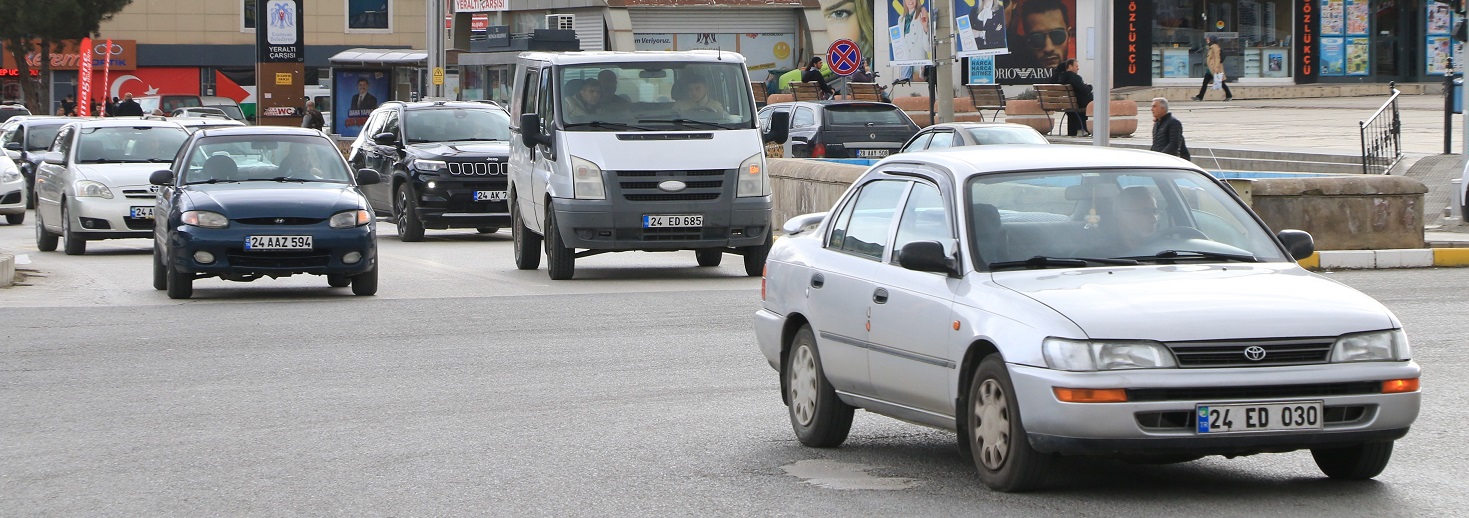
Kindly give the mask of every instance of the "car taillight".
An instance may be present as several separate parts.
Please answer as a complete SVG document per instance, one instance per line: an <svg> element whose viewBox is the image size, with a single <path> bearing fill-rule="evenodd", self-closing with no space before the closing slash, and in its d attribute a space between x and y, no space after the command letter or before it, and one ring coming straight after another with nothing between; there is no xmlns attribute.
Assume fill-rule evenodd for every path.
<svg viewBox="0 0 1469 518"><path fill-rule="evenodd" d="M811 154L811 158L824 158L826 154L826 149L824 143L818 143L813 146Z"/></svg>

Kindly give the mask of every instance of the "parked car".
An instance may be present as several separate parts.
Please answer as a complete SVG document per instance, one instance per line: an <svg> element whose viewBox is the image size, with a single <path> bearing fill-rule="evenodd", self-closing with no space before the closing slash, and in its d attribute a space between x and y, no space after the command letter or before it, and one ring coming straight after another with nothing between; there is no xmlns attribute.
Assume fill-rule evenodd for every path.
<svg viewBox="0 0 1469 518"><path fill-rule="evenodd" d="M205 107L184 107L177 108L168 113L168 117L210 117L234 120L223 111L217 108Z"/></svg>
<svg viewBox="0 0 1469 518"><path fill-rule="evenodd" d="M474 228L483 233L494 233L511 223L506 194L506 169L509 153L509 116L503 109L482 103L437 101L408 103L392 101L384 103L372 112L349 151L348 160L356 167L382 171L387 181L363 189L376 212L394 218L399 239L406 242L422 241L426 229Z"/></svg>
<svg viewBox="0 0 1469 518"><path fill-rule="evenodd" d="M149 174L163 164L172 162L187 134L180 126L171 122L134 119L89 119L70 122L61 129L36 173L36 245L42 251L55 251L60 238L68 255L84 254L88 240L151 237L154 225L152 204L157 190L148 183Z"/></svg>
<svg viewBox="0 0 1469 518"><path fill-rule="evenodd" d="M31 113L23 104L0 104L0 123L8 120L12 117L24 115L30 115Z"/></svg>
<svg viewBox="0 0 1469 518"><path fill-rule="evenodd" d="M214 116L206 116L204 117L176 117L167 119L181 126L187 131L192 133L205 128L239 126L247 125L245 123L231 118Z"/></svg>
<svg viewBox="0 0 1469 518"><path fill-rule="evenodd" d="M4 214L7 224L16 225L23 223L26 215L29 188L15 163L7 155L0 155L0 214Z"/></svg>
<svg viewBox="0 0 1469 518"><path fill-rule="evenodd" d="M1227 186L1186 161L1152 152L1075 146L1062 153L1036 153L1031 146L980 146L898 155L877 163L856 181L829 212L791 219L768 259L756 325L758 347L779 376L795 436L808 447L833 447L846 440L855 408L958 433L959 448L975 465L984 484L999 491L1020 491L1041 486L1057 455L1097 455L1152 462L1182 462L1208 455L1235 456L1309 449L1318 467L1331 479L1372 479L1388 464L1395 440L1404 436L1420 411L1419 370L1399 319L1373 298L1297 265L1315 251L1310 234L1295 230L1272 232Z"/></svg>
<svg viewBox="0 0 1469 518"><path fill-rule="evenodd" d="M354 295L374 295L379 287L375 219L359 186L377 183L380 175L370 170L352 171L331 140L317 131L300 128L257 126L203 129L192 134L169 169L156 171L150 176L150 183L161 188L155 211L162 223L154 227L154 287L179 300L192 297L194 279L213 277L242 282L304 274L325 275L331 287L351 287Z"/></svg>
<svg viewBox="0 0 1469 518"><path fill-rule="evenodd" d="M784 144L770 144L766 146L767 157L818 158L882 158L897 152L920 128L897 106L881 102L835 100L831 101L805 101L770 104L759 111L761 127L768 130L771 114L778 113L789 113L789 134Z"/></svg>
<svg viewBox="0 0 1469 518"><path fill-rule="evenodd" d="M217 96L201 96L200 101L204 107L218 109L230 118L244 123L248 122L241 108L237 102L230 98Z"/></svg>
<svg viewBox="0 0 1469 518"><path fill-rule="evenodd" d="M134 99L142 108L144 115L166 115L179 108L186 107L203 107L201 99L198 95L176 94L168 94L166 95L154 95L135 97Z"/></svg>
<svg viewBox="0 0 1469 518"><path fill-rule="evenodd" d="M925 128L908 140L901 148L901 152L931 150L976 145L1019 144L1050 144L1045 136L1028 126L1010 123L970 122L937 124Z"/></svg>
<svg viewBox="0 0 1469 518"><path fill-rule="evenodd" d="M45 152L51 145L62 126L77 119L71 117L26 115L11 118L0 125L0 141L10 158L15 161L26 181L28 188L27 199L29 208L34 208L35 197L34 193L35 175Z"/></svg>

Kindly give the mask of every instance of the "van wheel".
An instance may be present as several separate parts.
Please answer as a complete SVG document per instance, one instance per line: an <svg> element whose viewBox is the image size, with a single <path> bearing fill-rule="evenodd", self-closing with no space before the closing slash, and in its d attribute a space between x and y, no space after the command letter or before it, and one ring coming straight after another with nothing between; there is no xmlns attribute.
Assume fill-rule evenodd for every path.
<svg viewBox="0 0 1469 518"><path fill-rule="evenodd" d="M803 325L792 338L782 374L791 424L798 439L802 444L811 447L828 448L840 446L849 434L855 409L839 399L824 373L813 333L809 325Z"/></svg>
<svg viewBox="0 0 1469 518"><path fill-rule="evenodd" d="M34 223L36 236L35 237L37 249L43 252L51 252L56 250L58 245L58 237L46 229L41 218L39 209Z"/></svg>
<svg viewBox="0 0 1469 518"><path fill-rule="evenodd" d="M61 205L62 228L63 230L62 238L65 255L81 255L85 253L87 244L85 240L72 231L71 219L67 203L64 199Z"/></svg>
<svg viewBox="0 0 1469 518"><path fill-rule="evenodd" d="M763 244L744 247L743 260L744 266L747 276L756 277L763 275L763 271L767 257L772 246L772 237L767 233L767 238Z"/></svg>
<svg viewBox="0 0 1469 518"><path fill-rule="evenodd" d="M166 265L167 276L166 281L166 288L168 297L172 299L189 299L192 295L192 283L194 279L194 275L190 273L179 272L170 260Z"/></svg>
<svg viewBox="0 0 1469 518"><path fill-rule="evenodd" d="M548 270L550 278L554 280L564 280L571 279L574 274L575 263L574 250L565 246L560 233L553 210L548 209L546 222L544 239Z"/></svg>
<svg viewBox="0 0 1469 518"><path fill-rule="evenodd" d="M984 484L995 491L1018 492L1036 489L1044 480L1051 463L1052 457L1034 450L1029 443L1023 426L1018 403L1008 371L1002 358L995 353L984 359L974 373L969 389L967 414L964 418L972 459Z"/></svg>
<svg viewBox="0 0 1469 518"><path fill-rule="evenodd" d="M511 226L513 245L514 257L517 268L521 270L534 270L539 267L541 258L541 236L531 232L525 225L517 203L512 201L511 207L512 221Z"/></svg>
<svg viewBox="0 0 1469 518"><path fill-rule="evenodd" d="M351 286L353 294L357 296L374 296L378 290L378 266L374 265L372 269L366 272L351 277Z"/></svg>
<svg viewBox="0 0 1469 518"><path fill-rule="evenodd" d="M395 208L395 222L399 239L403 242L421 242L424 235L424 227L416 212L417 204L410 185L404 183L398 187Z"/></svg>
<svg viewBox="0 0 1469 518"><path fill-rule="evenodd" d="M1366 443L1340 448L1317 448L1311 449L1312 456L1320 470L1330 478L1345 480L1367 480L1379 475L1385 468L1390 460L1394 441L1383 441Z"/></svg>
<svg viewBox="0 0 1469 518"><path fill-rule="evenodd" d="M156 244L153 249L153 287L157 290L166 290L168 287L168 275L165 256Z"/></svg>
<svg viewBox="0 0 1469 518"><path fill-rule="evenodd" d="M709 250L695 250L696 258L698 265L702 267L717 267L722 263L723 251L719 249L711 249Z"/></svg>

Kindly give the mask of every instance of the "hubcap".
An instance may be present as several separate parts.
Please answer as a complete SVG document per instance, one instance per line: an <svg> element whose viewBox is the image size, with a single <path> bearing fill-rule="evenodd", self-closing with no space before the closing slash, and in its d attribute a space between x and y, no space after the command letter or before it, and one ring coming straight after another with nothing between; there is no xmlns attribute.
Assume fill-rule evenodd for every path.
<svg viewBox="0 0 1469 518"><path fill-rule="evenodd" d="M986 469L999 470L1008 458L1010 437L1010 421L1008 406L1003 389L999 382L993 379L986 379L981 384L973 402L971 438L975 443L973 449L980 457L980 461Z"/></svg>
<svg viewBox="0 0 1469 518"><path fill-rule="evenodd" d="M518 207L511 205L512 218L511 229L512 233L513 249L518 258L522 248L522 240L523 238L521 233L522 221L518 211Z"/></svg>
<svg viewBox="0 0 1469 518"><path fill-rule="evenodd" d="M397 231L400 234L404 233L407 222L407 212L408 199L407 189L400 189L399 196L396 221Z"/></svg>
<svg viewBox="0 0 1469 518"><path fill-rule="evenodd" d="M817 370L814 356L807 344L800 344L794 353L795 357L792 361L788 384L790 407L798 423L802 426L808 426L813 422L817 401Z"/></svg>

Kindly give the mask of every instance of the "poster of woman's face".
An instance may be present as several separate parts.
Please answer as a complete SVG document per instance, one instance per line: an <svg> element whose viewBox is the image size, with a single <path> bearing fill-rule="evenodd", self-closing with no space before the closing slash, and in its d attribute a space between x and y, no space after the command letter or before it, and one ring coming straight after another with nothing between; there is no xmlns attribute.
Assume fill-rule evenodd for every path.
<svg viewBox="0 0 1469 518"><path fill-rule="evenodd" d="M953 0L954 6L952 11L955 15L955 26L959 35L957 57L967 57L1008 53L1008 38L1005 8L1002 0Z"/></svg>
<svg viewBox="0 0 1469 518"><path fill-rule="evenodd" d="M864 62L870 70L873 63L875 17L873 8L875 0L819 0L821 15L826 24L827 32L833 42L843 38L857 43Z"/></svg>
<svg viewBox="0 0 1469 518"><path fill-rule="evenodd" d="M888 9L888 36L890 43L890 66L915 66L932 64L931 54L932 42L929 30L930 26L931 0L891 0Z"/></svg>

